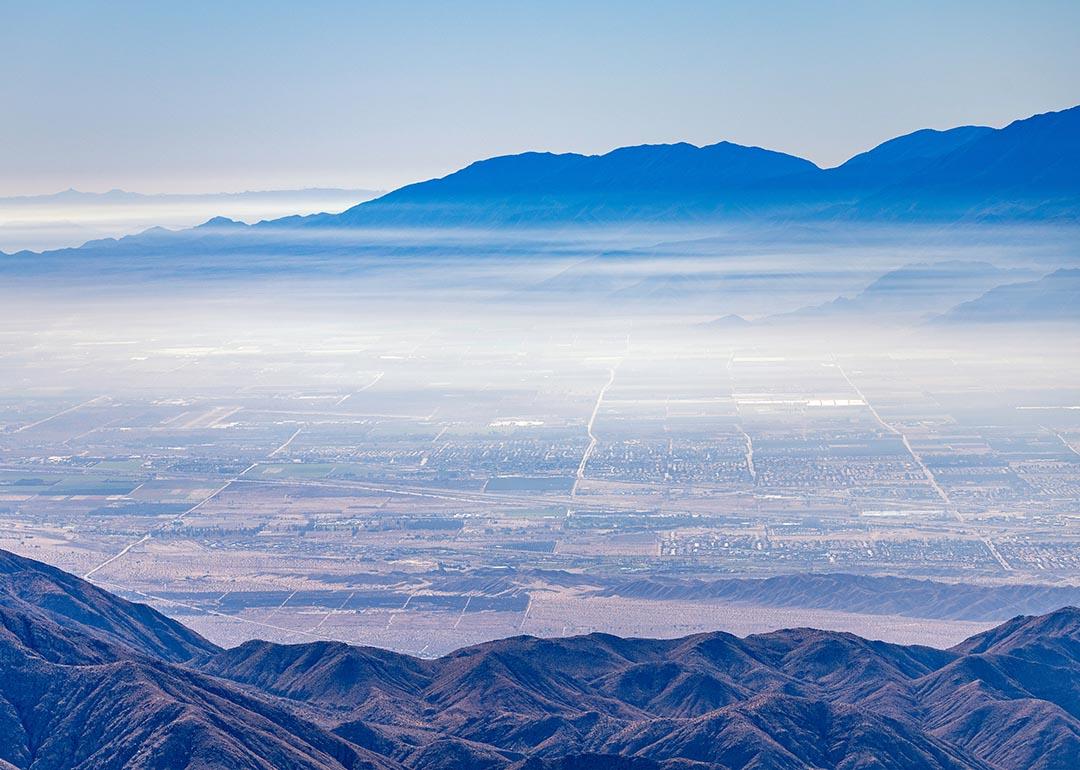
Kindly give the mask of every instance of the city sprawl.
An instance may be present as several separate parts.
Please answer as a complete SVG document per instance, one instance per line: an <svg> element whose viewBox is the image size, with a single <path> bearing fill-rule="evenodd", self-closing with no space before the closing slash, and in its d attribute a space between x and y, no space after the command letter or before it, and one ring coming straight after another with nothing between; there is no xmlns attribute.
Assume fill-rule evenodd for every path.
<svg viewBox="0 0 1080 770"><path fill-rule="evenodd" d="M1073 362L1038 366L1038 351L1024 364L1025 382L1011 382L1004 356L939 347L915 353L816 349L770 337L690 331L677 344L647 328L600 317L587 335L550 323L484 327L485 347L476 349L477 329L337 327L306 336L303 346L262 333L172 337L165 327L104 332L91 339L59 320L49 329L8 331L2 363L9 375L0 412L0 546L59 565L125 596L145 601L225 644L256 637L287 641L333 638L434 656L473 642L521 633L546 636L593 631L668 637L719 626L745 632L810 622L910 641L949 641L989 625L955 616L927 622L897 614L859 614L821 602L749 601L707 588L711 580L809 573L888 575L990 585L1067 583L1080 567L1080 409ZM118 386L98 384L104 367Z"/></svg>

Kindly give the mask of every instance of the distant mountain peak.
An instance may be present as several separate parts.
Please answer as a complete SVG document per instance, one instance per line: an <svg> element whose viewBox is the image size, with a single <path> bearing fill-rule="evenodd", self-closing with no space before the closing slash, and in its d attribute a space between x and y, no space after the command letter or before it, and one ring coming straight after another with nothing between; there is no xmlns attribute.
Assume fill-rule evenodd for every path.
<svg viewBox="0 0 1080 770"><path fill-rule="evenodd" d="M248 226L245 223L222 216L216 216L195 227L198 229L231 228L240 228Z"/></svg>

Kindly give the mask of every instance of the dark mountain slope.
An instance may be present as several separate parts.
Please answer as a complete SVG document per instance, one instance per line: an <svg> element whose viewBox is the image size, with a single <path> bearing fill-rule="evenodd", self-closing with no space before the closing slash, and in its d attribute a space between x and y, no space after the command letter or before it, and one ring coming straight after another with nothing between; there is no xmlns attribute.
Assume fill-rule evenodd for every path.
<svg viewBox="0 0 1080 770"><path fill-rule="evenodd" d="M357 647L335 642L288 645L277 645L259 641L253 641L221 653L205 662L201 668L208 673L222 675L272 694L313 704L329 712L339 714L338 719L342 721L358 717L353 712L362 705L364 718L384 722L395 722L402 714L399 703L414 701L430 682L430 666L428 662L378 649Z"/></svg>
<svg viewBox="0 0 1080 770"><path fill-rule="evenodd" d="M689 720L657 720L647 725L633 725L605 742L605 751L644 755L654 759L689 759L739 770L758 768L833 768L843 770L858 768L988 768L985 764L903 722L847 706L836 706L780 693L757 698Z"/></svg>
<svg viewBox="0 0 1080 770"><path fill-rule="evenodd" d="M175 662L184 661L218 652L218 648L186 627L161 615L144 605L127 602L106 591L53 567L0 550L0 606L24 614L40 613L65 628L74 628L91 636L122 644L145 654Z"/></svg>
<svg viewBox="0 0 1080 770"><path fill-rule="evenodd" d="M41 629L37 629L34 648L9 643L0 644L0 733L5 739L0 746L0 757L20 768L68 770L166 768L380 768L394 765L336 737L317 725L266 699L243 693L233 685L166 662L146 658L129 650L126 658L107 663L89 662L90 655L65 655L59 662L42 657ZM72 644L93 644L93 639L70 630Z"/></svg>
<svg viewBox="0 0 1080 770"><path fill-rule="evenodd" d="M670 640L623 639L601 634L562 639L517 637L471 647L433 661L332 642L285 646L253 641L231 650L204 649L196 636L174 645L175 625L144 606L130 604L36 562L0 553L5 572L0 593L0 760L22 770L188 769L419 770L610 768L614 770L910 769L1049 770L1074 766L1080 745L1080 610L1067 608L1044 616L1017 618L948 650L874 642L850 635L798 628L741 638L717 632ZM170 661L188 646L197 648L188 663Z"/></svg>
<svg viewBox="0 0 1080 770"><path fill-rule="evenodd" d="M1040 617L1019 617L952 648L963 655L920 680L918 687L925 723L933 733L967 749L1002 767L1066 768L1080 756L1080 679L1077 675L1080 658L1080 609L1067 608Z"/></svg>
<svg viewBox="0 0 1080 770"><path fill-rule="evenodd" d="M501 751L548 757L634 755L659 763L687 760L726 767L935 767L1026 767L1030 759L1047 768L1071 754L1075 721L1069 705L1077 667L1045 666L1008 655L988 666L983 655L870 642L851 635L798 629L740 639L722 633L669 641L623 640L603 635L560 640L517 638L471 648L431 663L417 703L403 706L400 712L443 735L449 734ZM1003 637L1067 646L1080 623L1076 611L1063 611L1039 621L1024 618L1002 628ZM982 712L1021 719L1020 726L990 742L972 726ZM970 644L990 644L977 636Z"/></svg>
<svg viewBox="0 0 1080 770"><path fill-rule="evenodd" d="M588 753L557 757L541 757L535 756L514 765L509 770L582 770L586 768L590 770L717 770L717 765L682 759L655 761L640 757L609 754Z"/></svg>
<svg viewBox="0 0 1080 770"><path fill-rule="evenodd" d="M6 666L2 695L6 714L0 718L0 728L7 737L7 759L19 767L88 770L99 768L284 768L390 768L393 763L371 757L285 709L245 695L217 681L167 664L123 662L99 666L34 665L14 672Z"/></svg>
<svg viewBox="0 0 1080 770"><path fill-rule="evenodd" d="M1048 663L1061 666L1080 664L1080 610L1070 607L1038 617L1017 617L991 630L972 637L956 646L953 650L967 654L990 654L1015 656L1043 664Z"/></svg>

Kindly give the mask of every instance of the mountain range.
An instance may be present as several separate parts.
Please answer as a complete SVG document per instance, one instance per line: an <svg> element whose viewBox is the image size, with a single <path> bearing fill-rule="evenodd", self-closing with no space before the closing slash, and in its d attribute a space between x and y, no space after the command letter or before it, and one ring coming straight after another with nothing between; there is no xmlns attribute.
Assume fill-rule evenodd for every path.
<svg viewBox="0 0 1080 770"><path fill-rule="evenodd" d="M225 215L248 223L299 213L308 214L323 211L339 211L379 195L376 191L349 189L314 189L274 190L197 194L148 194L117 189L101 192L89 192L70 189L53 194L0 197L0 250L51 250L81 244L94 239L140 232L155 226L174 228L192 227L210 217Z"/></svg>
<svg viewBox="0 0 1080 770"><path fill-rule="evenodd" d="M1018 120L1000 129L969 126L940 131L927 129L890 140L830 170L785 153L722 142L701 148L685 143L621 148L603 155L527 153L478 161L448 176L408 185L335 214L294 215L247 224L220 215L183 231L155 227L130 237L94 239L77 248L2 255L0 273L38 285L74 281L78 286L139 285L146 281L294 276L298 278L376 274L386 283L372 290L377 296L404 284L453 292L456 273L446 265L517 263L551 266L538 282L505 289L518 302L521 292L562 301L587 297L592 307L669 308L776 323L855 319L889 323L972 324L997 320L1071 322L1078 319L1074 271L1079 256L1073 231L1080 222L1080 106ZM866 254L875 254L878 277L857 296L837 294L873 277ZM460 270L460 289L474 289L476 271ZM725 258L740 256L755 263L750 271Z"/></svg>
<svg viewBox="0 0 1080 770"><path fill-rule="evenodd" d="M941 131L926 129L892 139L832 169L823 169L804 159L774 151L724 142L702 147L684 143L620 148L603 155L528 153L482 160L446 177L410 185L336 215L322 215L285 221L316 227L531 224L767 218L797 219L850 218L932 221L1022 219L1078 221L1080 197L1080 106L1016 121L1001 129L970 126Z"/></svg>
<svg viewBox="0 0 1080 770"><path fill-rule="evenodd" d="M889 140L835 168L824 169L807 160L771 150L725 142L699 147L686 143L624 147L602 155L532 152L481 160L447 176L408 185L337 213L282 217L248 226L218 217L207 226L174 234L185 241L236 236L243 230L272 239L302 239L328 229L552 226L641 223L842 221L929 222L1044 221L1076 223L1080 220L1080 110L1079 106L1017 120L1002 128L967 126L942 131L926 129ZM160 248L162 232L152 231L153 239L136 235L119 241L135 248ZM97 252L118 241L108 239L86 245ZM228 243L210 241L211 248L228 248ZM106 195L131 196L118 190Z"/></svg>
<svg viewBox="0 0 1080 770"><path fill-rule="evenodd" d="M301 768L307 770L499 769L756 770L796 768L948 768L1065 770L1080 758L1080 610L1068 607L1042 616L1020 616L947 650L874 642L844 633L791 629L742 638L714 632L669 640L627 639L601 634L559 639L516 637L475 646L432 660L332 642L284 645L255 641L224 650L146 606L130 603L58 569L0 551L0 767L40 770Z"/></svg>

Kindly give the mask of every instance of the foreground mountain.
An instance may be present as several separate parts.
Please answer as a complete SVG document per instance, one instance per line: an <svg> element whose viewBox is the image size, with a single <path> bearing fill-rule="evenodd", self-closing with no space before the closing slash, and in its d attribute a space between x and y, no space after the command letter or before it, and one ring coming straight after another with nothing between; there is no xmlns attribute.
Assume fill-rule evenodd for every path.
<svg viewBox="0 0 1080 770"><path fill-rule="evenodd" d="M148 656L174 662L188 661L217 652L217 648L189 629L166 618L144 605L133 604L59 569L0 550L0 608L13 616L46 623L116 647L133 650Z"/></svg>
<svg viewBox="0 0 1080 770"><path fill-rule="evenodd" d="M893 645L842 634L797 628L744 638L714 632L673 640L622 639L603 634L552 640L518 637L471 647L433 661L327 641L286 646L254 641L229 650L220 649L148 608L121 600L52 568L4 552L0 617L0 766L41 770L117 768L493 769L732 770L767 768L928 768L947 769L1067 768L1080 756L1080 610L1071 607L1038 617L1019 617L948 650Z"/></svg>
<svg viewBox="0 0 1080 770"><path fill-rule="evenodd" d="M291 708L245 692L199 672L194 665L219 650L204 639L145 606L126 602L56 569L0 551L4 579L0 583L0 759L18 768L67 770L101 768L374 768L386 765L299 716ZM173 661L186 657L186 667Z"/></svg>

